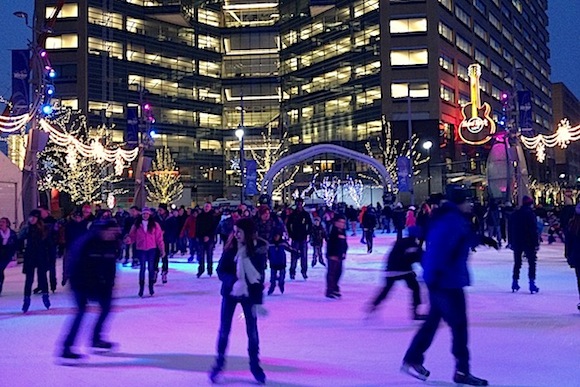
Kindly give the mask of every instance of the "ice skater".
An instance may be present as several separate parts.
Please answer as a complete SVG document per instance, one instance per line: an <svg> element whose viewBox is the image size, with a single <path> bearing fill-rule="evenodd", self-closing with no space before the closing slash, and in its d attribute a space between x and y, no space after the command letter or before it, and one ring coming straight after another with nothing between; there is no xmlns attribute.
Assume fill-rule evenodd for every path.
<svg viewBox="0 0 580 387"><path fill-rule="evenodd" d="M333 224L330 231L327 246L327 254L328 266L327 275L326 298L339 299L342 295L338 283L342 274L343 266L343 262L346 257L348 246L346 234L346 219L343 215L337 214L334 218Z"/></svg>
<svg viewBox="0 0 580 387"><path fill-rule="evenodd" d="M275 231L273 235L273 241L268 248L268 258L270 265L270 286L268 291L268 295L272 295L275 290L277 284L282 294L285 292L285 278L287 262L285 251L296 254L300 253L296 250L291 248L289 244L283 239L280 231Z"/></svg>
<svg viewBox="0 0 580 387"><path fill-rule="evenodd" d="M408 228L408 236L396 241L391 251L388 256L386 267L385 285L379 294L372 301L368 309L369 313L375 312L380 303L385 300L395 282L403 279L412 293L412 318L415 320L424 320L426 316L418 313L418 307L421 303L420 288L419 284L416 278L417 276L413 270L412 265L417 262L420 262L423 252L419 245L418 238L420 235L420 228L416 226Z"/></svg>
<svg viewBox="0 0 580 387"><path fill-rule="evenodd" d="M112 307L112 297L116 271L116 261L121 252L122 246L122 231L115 220L98 220L92 223L88 232L77 240L71 248L68 257L66 270L70 283L77 309L76 315L70 324L68 331L62 344L59 360L61 364L71 364L84 357L72 350L89 301L96 301L100 307L100 313L93 330L91 347L96 350L109 350L113 348L114 344L103 339L102 332Z"/></svg>
<svg viewBox="0 0 580 387"><path fill-rule="evenodd" d="M570 221L567 231L565 247L565 256L570 267L574 269L576 277L578 292L580 298L580 203L575 206L575 213ZM580 312L580 303L578 303L577 307Z"/></svg>
<svg viewBox="0 0 580 387"><path fill-rule="evenodd" d="M225 365L225 355L228 344L234 312L238 303L242 305L246 326L246 330L248 337L248 350L250 361L250 371L258 383L265 384L266 376L260 365L259 356L259 340L257 320L258 316L264 314L263 304L264 274L267 256L267 243L257 238L256 227L252 218L239 218L234 225L233 235L227 242L217 268L217 274L222 283L221 291L222 299L220 319L220 326L218 335L216 360L209 374L210 381L215 384Z"/></svg>
<svg viewBox="0 0 580 387"><path fill-rule="evenodd" d="M474 232L467 216L472 211L472 205L467 196L467 192L459 188L450 188L448 194L449 202L444 203L438 211L434 214L430 224L426 240L426 249L423 260L424 278L429 290L430 310L424 323L414 337L404 357L401 371L421 380L426 380L431 373L423 366L424 354L430 346L442 319L450 326L452 335L452 352L456 360L456 368L453 379L455 383L479 386L488 386L488 381L471 375L469 359L468 340L468 326L465 297L463 287L471 285L467 263L470 248L480 243Z"/></svg>
<svg viewBox="0 0 580 387"><path fill-rule="evenodd" d="M311 266L314 267L318 261L322 266L326 266L323 258L322 251L323 244L327 237L325 228L321 225L321 221L319 217L315 217L310 236L310 243L313 248L313 256Z"/></svg>

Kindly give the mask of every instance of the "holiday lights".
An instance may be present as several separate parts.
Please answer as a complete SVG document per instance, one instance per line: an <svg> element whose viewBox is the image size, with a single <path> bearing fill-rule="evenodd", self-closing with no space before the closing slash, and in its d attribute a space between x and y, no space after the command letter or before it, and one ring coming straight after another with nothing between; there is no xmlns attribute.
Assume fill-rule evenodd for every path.
<svg viewBox="0 0 580 387"><path fill-rule="evenodd" d="M570 143L580 140L580 125L573 126L572 128L568 119L562 119L558 125L558 128L555 133L548 135L541 134L531 137L521 136L520 139L522 144L527 148L532 150L536 150L536 157L539 162L543 162L545 159L545 148L558 146L563 149L567 148Z"/></svg>

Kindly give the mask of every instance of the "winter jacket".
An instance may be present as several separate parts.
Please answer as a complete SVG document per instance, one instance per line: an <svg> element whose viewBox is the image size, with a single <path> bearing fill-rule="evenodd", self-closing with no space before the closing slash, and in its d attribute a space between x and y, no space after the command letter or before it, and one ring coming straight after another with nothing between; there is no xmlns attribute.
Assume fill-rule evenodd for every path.
<svg viewBox="0 0 580 387"><path fill-rule="evenodd" d="M362 218L362 225L363 229L368 230L374 230L377 224L377 218L374 210L367 209L364 214Z"/></svg>
<svg viewBox="0 0 580 387"><path fill-rule="evenodd" d="M416 225L416 219L415 215L414 210L409 209L406 214L405 227L412 227Z"/></svg>
<svg viewBox="0 0 580 387"><path fill-rule="evenodd" d="M580 232L575 233L568 228L566 235L565 244L565 256L569 265L573 267L580 267Z"/></svg>
<svg viewBox="0 0 580 387"><path fill-rule="evenodd" d="M219 223L217 229L217 233L223 236L229 236L233 231L234 221L231 215L222 215L222 218Z"/></svg>
<svg viewBox="0 0 580 387"><path fill-rule="evenodd" d="M182 237L186 237L191 239L196 237L196 225L197 215L193 215L188 216L181 230L180 236Z"/></svg>
<svg viewBox="0 0 580 387"><path fill-rule="evenodd" d="M253 284L248 283L248 297L252 304L262 304L263 300L264 278L267 255L267 243L261 240L256 240L255 253L249 257L254 267L261 275L261 279L259 283ZM221 292L222 297L231 297L231 292L233 288L234 284L237 280L236 269L236 263L235 259L237 252L237 246L224 250L216 271L220 280L222 281Z"/></svg>
<svg viewBox="0 0 580 387"><path fill-rule="evenodd" d="M396 241L390 253L389 253L386 267L386 271L393 272L408 272L412 271L412 263L420 262L423 254L422 250L414 237L405 237Z"/></svg>
<svg viewBox="0 0 580 387"><path fill-rule="evenodd" d="M396 230L397 229L404 229L405 226L406 214L403 208L395 208L392 213L393 224Z"/></svg>
<svg viewBox="0 0 580 387"><path fill-rule="evenodd" d="M508 226L508 241L513 250L517 250L524 251L536 249L539 245L539 241L537 233L537 226L536 217L531 207L529 206L523 206L514 212L509 219Z"/></svg>
<svg viewBox="0 0 580 387"><path fill-rule="evenodd" d="M18 239L17 235L13 229L9 229L9 236L6 244L4 244L2 239L0 236L0 262L11 261L15 254L17 250L18 246Z"/></svg>
<svg viewBox="0 0 580 387"><path fill-rule="evenodd" d="M310 232L312 225L311 218L309 214L304 210L299 211L295 210L288 218L287 225L289 236L292 240L298 242L305 242L310 234Z"/></svg>
<svg viewBox="0 0 580 387"><path fill-rule="evenodd" d="M271 214L271 217L266 221L261 220L263 219L257 218L255 222L258 236L259 237L269 242L273 241L274 234L282 235L284 231L284 228L275 216Z"/></svg>
<svg viewBox="0 0 580 387"><path fill-rule="evenodd" d="M208 237L210 241L214 240L216 234L217 224L215 215L212 209L211 211L207 212L202 212L198 214L196 221L196 236L198 240L202 240L206 237Z"/></svg>
<svg viewBox="0 0 580 387"><path fill-rule="evenodd" d="M285 251L294 252L296 251L290 247L286 241L280 240L281 241L275 242L268 247L268 261L269 259L271 269L277 270L281 270L286 268L287 262L286 255Z"/></svg>
<svg viewBox="0 0 580 387"><path fill-rule="evenodd" d="M322 246L324 241L327 237L325 229L322 225L318 224L320 225L313 225L312 227L312 231L310 237L310 241L312 246Z"/></svg>
<svg viewBox="0 0 580 387"><path fill-rule="evenodd" d="M36 267L41 274L48 270L49 254L49 245L46 234L33 225L27 224L24 228L20 230L18 237L19 241L25 244L24 254L23 273L32 273Z"/></svg>
<svg viewBox="0 0 580 387"><path fill-rule="evenodd" d="M346 254L348 249L348 245L346 235L346 230L337 228L333 225L330 231L327 243L327 258L332 257L338 257L343 260L346 258Z"/></svg>
<svg viewBox="0 0 580 387"><path fill-rule="evenodd" d="M163 238L163 233L158 223L157 223L150 219L149 222L155 222L152 231L145 231L142 226L138 221L131 229L129 234L129 238L131 242L136 244L136 249L144 251L154 249L156 248L160 250L161 256L165 255L164 245Z"/></svg>
<svg viewBox="0 0 580 387"><path fill-rule="evenodd" d="M165 221L164 238L168 243L172 243L176 242L178 238L180 233L178 217L171 215Z"/></svg>
<svg viewBox="0 0 580 387"><path fill-rule="evenodd" d="M471 248L477 245L478 237L473 231L468 217L459 210L455 204L448 202L435 211L430 222L426 240L426 247L422 262L424 272L423 276L426 283L429 287L443 289L453 289L462 288L470 285L470 277L467 265L468 254Z"/></svg>

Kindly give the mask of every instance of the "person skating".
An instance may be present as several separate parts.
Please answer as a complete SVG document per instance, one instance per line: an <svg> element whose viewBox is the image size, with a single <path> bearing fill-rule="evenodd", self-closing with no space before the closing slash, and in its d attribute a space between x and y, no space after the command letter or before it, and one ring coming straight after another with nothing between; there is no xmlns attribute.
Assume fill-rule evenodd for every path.
<svg viewBox="0 0 580 387"><path fill-rule="evenodd" d="M368 206L362 218L362 222L361 224L364 231L364 234L367 246L367 253L372 253L373 247L374 230L377 224L377 218L375 209L371 206Z"/></svg>
<svg viewBox="0 0 580 387"><path fill-rule="evenodd" d="M207 265L207 271L209 276L211 277L213 273L213 258L214 244L217 226L217 219L210 202L206 202L203 209L203 212L199 213L196 219L196 234L199 248L198 259L199 263L197 275L198 279L205 271L206 263Z"/></svg>
<svg viewBox="0 0 580 387"><path fill-rule="evenodd" d="M74 243L87 232L87 224L84 222L82 222L82 214L80 211L76 211L71 214L70 218L67 222L64 227L65 237L65 253L63 259L63 271L62 286L65 286L68 280L68 276L66 270L67 263L70 250Z"/></svg>
<svg viewBox="0 0 580 387"><path fill-rule="evenodd" d="M304 279L308 278L307 274L308 262L308 247L307 240L309 235L310 235L312 224L310 215L303 209L303 199L299 198L295 200L296 208L289 217L287 221L288 234L292 241L291 244L292 248L300 252L300 254L292 254L291 258L290 273L290 278L295 279L298 260L300 260L301 273Z"/></svg>
<svg viewBox="0 0 580 387"><path fill-rule="evenodd" d="M74 242L69 253L66 268L77 309L76 315L70 324L68 331L61 345L62 349L59 356L59 361L63 364L79 360L83 357L72 350L89 301L96 301L100 307L100 313L93 330L91 346L97 350L109 350L113 348L114 344L103 339L102 333L104 325L111 310L113 289L116 269L116 261L122 247L121 236L121 229L114 220L97 220L91 224L89 231Z"/></svg>
<svg viewBox="0 0 580 387"><path fill-rule="evenodd" d="M156 254L154 265L155 269L154 282L157 282L159 270L159 263L161 260L162 266L161 276L163 284L167 283L167 279L169 266L169 261L168 256L170 249L170 242L176 242L178 225L175 218L175 222L169 221L171 215L168 210L167 204L160 202L155 219L155 220L159 225L163 233L164 249L166 253L165 255L161 255L159 249Z"/></svg>
<svg viewBox="0 0 580 387"><path fill-rule="evenodd" d="M401 371L421 380L426 380L431 373L423 366L425 352L430 347L441 320L445 320L451 328L452 338L452 352L456 360L456 369L453 379L456 383L480 386L488 386L488 381L472 376L469 363L468 336L468 324L467 320L464 287L470 285L470 278L467 263L470 248L479 243L466 215L471 212L472 206L464 190L458 188L448 190L448 202L444 203L435 213L430 223L426 241L426 248L423 260L424 279L429 290L430 310L424 323L414 337L404 357Z"/></svg>
<svg viewBox="0 0 580 387"><path fill-rule="evenodd" d="M154 296L154 285L155 269L154 265L155 259L156 249L159 249L161 255L165 254L165 248L163 240L162 231L158 223L151 218L151 210L145 206L142 210L141 217L135 222L128 235L125 239L125 243L135 243L136 247L136 254L140 262L139 281L139 297L143 296L144 290L146 265L148 270L149 288L150 295Z"/></svg>
<svg viewBox="0 0 580 387"><path fill-rule="evenodd" d="M54 293L57 287L56 266L57 251L58 231L59 226L55 218L51 214L47 206L42 205L38 209L41 214L41 218L45 228L47 237L46 240L48 256L48 270L50 290Z"/></svg>
<svg viewBox="0 0 580 387"><path fill-rule="evenodd" d="M42 294L42 298L44 306L49 309L51 305L49 298L48 289L47 273L49 264L49 247L47 231L41 218L41 214L39 210L32 210L29 215L27 224L19 231L18 237L19 241L25 243L24 252L23 273L25 274L24 295L22 310L25 314L29 310L35 271L37 272L38 282L39 288Z"/></svg>
<svg viewBox="0 0 580 387"><path fill-rule="evenodd" d="M537 252L539 248L539 240L537 236L537 232L536 217L532 209L533 201L529 196L523 196L521 207L512 214L509 220L508 227L508 240L510 247L513 251L514 263L512 277L512 292L517 292L520 288L519 283L520 271L522 264L522 255L525 255L529 265L528 269L529 289L532 294L539 292L539 288L535 285L536 273L536 266Z"/></svg>
<svg viewBox="0 0 580 387"><path fill-rule="evenodd" d="M343 262L346 258L346 255L348 248L346 233L346 218L341 215L336 215L333 222L329 235L327 245L327 255L328 267L326 279L326 297L336 299L342 296L338 283L342 274Z"/></svg>
<svg viewBox="0 0 580 387"><path fill-rule="evenodd" d="M321 221L319 217L315 217L311 232L310 239L310 243L313 248L313 256L311 266L314 267L318 261L322 266L326 266L323 258L322 251L323 244L327 237L325 228L321 225Z"/></svg>
<svg viewBox="0 0 580 387"><path fill-rule="evenodd" d="M227 242L217 268L218 277L222 281L221 292L222 299L219 330L217 344L217 356L209 374L210 382L215 383L225 367L225 356L235 310L238 303L242 306L246 324L246 330L248 337L248 350L250 361L250 370L258 383L265 384L266 376L260 365L259 356L259 340L257 320L258 315L264 314L263 304L264 275L267 253L267 243L257 237L256 228L253 220L249 218L240 218L235 222L233 234Z"/></svg>
<svg viewBox="0 0 580 387"><path fill-rule="evenodd" d="M9 263L12 261L17 250L18 245L18 241L16 232L10 228L10 220L3 216L0 220L0 294L2 293L4 280L5 278L4 272Z"/></svg>
<svg viewBox="0 0 580 387"><path fill-rule="evenodd" d="M578 292L580 298L580 204L577 204L575 208L575 212L567 228L565 248L565 256L570 267L574 269L576 277ZM580 303L578 303L577 307L580 312Z"/></svg>
<svg viewBox="0 0 580 387"><path fill-rule="evenodd" d="M385 284L383 288L373 300L369 308L370 313L375 312L380 303L385 299L395 282L399 280L404 280L411 291L412 289L412 318L415 320L424 320L426 316L419 314L417 308L421 303L420 288L414 272L412 266L415 262L420 262L423 252L419 244L418 239L420 236L420 228L416 226L408 228L408 236L396 241L391 251L388 255L386 267Z"/></svg>
<svg viewBox="0 0 580 387"><path fill-rule="evenodd" d="M275 231L268 249L268 258L270 269L270 286L268 291L268 295L271 295L275 290L277 283L281 293L284 293L285 289L285 278L287 262L285 251L292 253L300 253L293 249L292 249L288 243L282 237L282 233L279 231Z"/></svg>

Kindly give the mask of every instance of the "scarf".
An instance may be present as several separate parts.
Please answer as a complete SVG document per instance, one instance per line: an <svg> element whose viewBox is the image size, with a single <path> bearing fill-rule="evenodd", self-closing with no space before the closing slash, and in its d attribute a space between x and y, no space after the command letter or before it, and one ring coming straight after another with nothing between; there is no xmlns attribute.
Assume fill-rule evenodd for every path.
<svg viewBox="0 0 580 387"><path fill-rule="evenodd" d="M235 258L236 266L236 273L237 279L232 288L231 295L236 297L249 296L248 288L248 284L254 284L259 283L261 276L258 270L253 265L250 259L247 255L246 246L240 246Z"/></svg>

